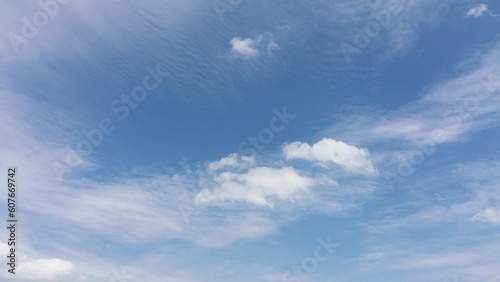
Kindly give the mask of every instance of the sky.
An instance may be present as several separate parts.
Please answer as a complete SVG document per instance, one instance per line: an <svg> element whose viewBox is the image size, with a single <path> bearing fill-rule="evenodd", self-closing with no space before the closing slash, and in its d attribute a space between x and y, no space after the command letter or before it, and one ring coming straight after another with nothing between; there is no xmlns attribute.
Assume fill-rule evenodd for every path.
<svg viewBox="0 0 500 282"><path fill-rule="evenodd" d="M1 172L0 217L7 227L8 168L16 168L16 274L8 273L9 228L0 228L0 281L182 282L277 281L348 282L436 281L441 282L497 281L500 276L500 97L500 4L496 1L452 0L346 0L330 1L166 0L132 1L25 0L2 1L0 23L0 162Z"/></svg>

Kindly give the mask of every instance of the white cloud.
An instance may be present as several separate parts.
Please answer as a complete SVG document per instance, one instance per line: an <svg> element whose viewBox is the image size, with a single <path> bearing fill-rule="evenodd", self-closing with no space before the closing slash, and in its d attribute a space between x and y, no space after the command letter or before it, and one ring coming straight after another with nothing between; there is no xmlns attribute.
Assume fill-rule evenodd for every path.
<svg viewBox="0 0 500 282"><path fill-rule="evenodd" d="M72 277L76 272L76 268L72 262L56 258L46 259L33 259L26 255L19 254L19 250L17 254L18 260L18 266L16 269L16 273L22 281L60 281L59 279ZM0 240L0 253L5 254L9 254L9 246ZM0 276L10 276L11 274L4 271Z"/></svg>
<svg viewBox="0 0 500 282"><path fill-rule="evenodd" d="M235 37L230 41L231 45L231 51L235 54L241 55L245 57L253 57L258 56L259 52L255 47L255 42L253 39L247 38L243 39L239 37Z"/></svg>
<svg viewBox="0 0 500 282"><path fill-rule="evenodd" d="M466 16L472 16L477 17L481 16L486 12L488 11L488 6L485 4L483 4L481 3L472 8L467 12Z"/></svg>
<svg viewBox="0 0 500 282"><path fill-rule="evenodd" d="M189 202L188 180L180 176L160 177L127 180L105 184L100 182L86 181L71 183L77 187L85 187L86 189L76 189L66 186L61 186L65 191L53 199L52 203L41 201L33 204L30 209L34 211L43 211L44 216L67 222L74 223L85 229L105 234L120 234L119 239L131 242L144 239L166 238L184 232L185 224L177 206L185 202ZM148 228L149 232L142 232L143 228ZM161 224L151 224L151 222L161 222Z"/></svg>
<svg viewBox="0 0 500 282"><path fill-rule="evenodd" d="M488 222L494 224L500 224L500 209L492 208L487 208L487 209L480 213L475 214L471 219L473 221Z"/></svg>
<svg viewBox="0 0 500 282"><path fill-rule="evenodd" d="M19 264L19 268L18 272L21 277L28 280L39 281L51 281L63 277L70 276L75 270L75 266L71 262L55 258L51 259L30 259L23 261Z"/></svg>
<svg viewBox="0 0 500 282"><path fill-rule="evenodd" d="M372 159L388 168L392 165L399 164L399 158L413 153L417 150L421 151L423 146L432 149L439 144L444 144L466 139L476 132L499 125L500 107L500 99L498 94L500 89L500 53L496 47L467 59L461 73L455 77L438 83L426 89L421 98L382 115L374 110L363 108L350 110L351 115L322 132L322 136L330 136L334 134L338 139L375 148L371 150ZM392 145L390 150L384 150L385 145L389 141Z"/></svg>
<svg viewBox="0 0 500 282"><path fill-rule="evenodd" d="M247 38L235 37L230 41L231 47L231 52L236 55L241 56L245 58L251 58L259 56L262 53L270 53L275 50L279 49L279 46L276 42L272 33L268 32L261 34L254 38Z"/></svg>
<svg viewBox="0 0 500 282"><path fill-rule="evenodd" d="M300 142L295 142L285 145L283 149L287 159L303 159L311 161L317 161L321 163L333 163L338 165L348 171L362 173L366 175L377 175L378 172L369 159L369 155L368 150L363 148L361 149L343 142L328 138L325 138L311 146L309 144Z"/></svg>
<svg viewBox="0 0 500 282"><path fill-rule="evenodd" d="M217 187L214 189L204 189L196 196L195 201L200 204L213 202L234 201L246 202L251 204L272 206L272 200L276 198L280 200L292 200L295 195L306 190L313 185L314 181L307 177L301 175L294 169L290 167L280 168L259 167L251 169L245 173L240 173L224 172L218 175L215 180Z"/></svg>
<svg viewBox="0 0 500 282"><path fill-rule="evenodd" d="M208 165L208 168L210 172L214 172L221 169L226 168L247 168L255 165L255 160L253 157L249 156L239 156L238 154L234 153L232 154L231 154L227 157L223 158L218 161L212 162Z"/></svg>

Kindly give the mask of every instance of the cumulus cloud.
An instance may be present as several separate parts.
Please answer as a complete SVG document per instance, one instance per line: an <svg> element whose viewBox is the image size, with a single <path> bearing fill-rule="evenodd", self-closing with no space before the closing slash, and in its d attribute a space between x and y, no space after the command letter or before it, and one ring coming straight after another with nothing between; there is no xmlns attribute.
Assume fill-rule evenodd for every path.
<svg viewBox="0 0 500 282"><path fill-rule="evenodd" d="M238 154L234 153L232 154L231 154L227 157L223 158L218 161L211 162L208 166L209 171L212 172L225 168L247 168L255 165L255 160L253 157L247 156L239 156Z"/></svg>
<svg viewBox="0 0 500 282"><path fill-rule="evenodd" d="M75 266L71 262L55 258L50 259L29 259L22 262L19 266L19 275L25 279L35 281L53 281L53 280L71 275L75 271Z"/></svg>
<svg viewBox="0 0 500 282"><path fill-rule="evenodd" d="M16 274L24 281L54 281L60 279L67 278L75 274L76 268L72 262L56 258L46 259L34 259L24 255L19 258L18 257L19 263ZM9 246L0 240L0 253L4 254L8 254L9 250ZM0 276L10 275L6 271Z"/></svg>
<svg viewBox="0 0 500 282"><path fill-rule="evenodd" d="M231 49L234 54L238 54L243 56L246 57L253 57L259 54L259 52L255 47L255 40L249 38L245 38L235 37L230 41L231 45Z"/></svg>
<svg viewBox="0 0 500 282"><path fill-rule="evenodd" d="M235 37L230 41L231 47L231 52L236 55L246 58L251 58L256 57L263 52L269 53L280 48L274 39L274 38L272 33L268 32L257 36L258 37L253 38L247 38Z"/></svg>
<svg viewBox="0 0 500 282"><path fill-rule="evenodd" d="M477 17L482 16L484 13L488 12L488 6L485 4L481 4L483 3L479 4L469 10L466 15L468 17L472 16Z"/></svg>
<svg viewBox="0 0 500 282"><path fill-rule="evenodd" d="M487 222L489 223L496 224L500 224L500 209L491 208L487 208L486 210L480 213L475 214L471 219L473 221Z"/></svg>
<svg viewBox="0 0 500 282"><path fill-rule="evenodd" d="M295 142L287 144L283 147L283 151L287 159L300 159L319 162L321 164L333 163L348 171L360 173L373 176L378 175L378 171L373 165L369 158L368 150L363 148L361 149L337 140L329 138L323 138L322 140L311 146L309 144L300 142Z"/></svg>
<svg viewBox="0 0 500 282"><path fill-rule="evenodd" d="M273 199L286 200L293 200L293 197L300 193L305 191L314 184L314 180L302 175L293 168L289 167L280 168L260 167L256 167L245 173L224 172L220 174L215 178L216 188L212 189L204 189L198 193L195 199L196 203L201 204L215 202L234 201L245 202L261 206L272 206Z"/></svg>
<svg viewBox="0 0 500 282"><path fill-rule="evenodd" d="M285 154L287 159L302 159L310 161L316 161L322 164L333 163L348 171L360 173L372 176L378 175L378 172L369 159L369 154L367 149L361 148L361 149L343 142L328 138L325 138L311 146L309 144L300 142L294 142L283 147L283 151Z"/></svg>

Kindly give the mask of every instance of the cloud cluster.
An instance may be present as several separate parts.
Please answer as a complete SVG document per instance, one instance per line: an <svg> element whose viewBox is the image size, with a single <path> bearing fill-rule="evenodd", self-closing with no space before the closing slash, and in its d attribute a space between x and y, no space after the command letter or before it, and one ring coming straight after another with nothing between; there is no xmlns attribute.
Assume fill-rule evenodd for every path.
<svg viewBox="0 0 500 282"><path fill-rule="evenodd" d="M198 204L203 204L227 202L244 202L260 206L273 206L275 201L292 201L299 200L298 196L310 191L312 187L326 183L332 184L336 182L330 179L325 179L325 175L312 175L307 171L300 171L285 163L278 167L258 166L254 157L240 156L234 153L222 159L208 164L208 171L212 173L216 172L212 180L214 184L212 188L204 188L196 196L194 201ZM297 142L286 144L282 147L285 161L293 159L302 159L319 163L326 168L328 163L334 163L349 172L371 176L375 176L379 173L370 160L368 150L359 148L330 138L324 138L311 146L307 143Z"/></svg>
<svg viewBox="0 0 500 282"><path fill-rule="evenodd" d="M35 99L26 102L22 95L2 89L0 111L2 133L10 138L0 140L0 152L2 165L17 164L24 175L23 184L26 220L32 220L32 224L26 226L48 243L56 245L62 240L78 237L78 248L63 251L69 244L53 252L74 252L75 256L84 257L84 250L94 248L96 240L107 241L111 238L119 243L157 242L174 238L206 247L223 247L237 240L250 240L270 234L295 216L301 216L303 211L334 214L357 205L374 185L357 176L378 176L377 165L394 155L376 146L389 141L398 149L406 150L411 142L428 138L435 129L443 128L447 136L441 142L451 142L479 130L498 124L500 103L497 97L499 86L499 51L492 51L484 56L478 67L432 87L422 99L391 112L382 118L375 115L353 116L333 130L320 136L337 136L323 139L315 143L293 142L282 146L284 158L267 156L249 157L232 154L193 171L162 172L147 176L123 175L104 180L94 179L83 173L78 177L69 177L66 182L56 182L48 165L69 141L60 132L66 130L57 119L78 129L83 125L67 116L62 118ZM69 59L63 66L73 63L73 57L91 58L96 43L103 51L109 45L122 53L130 45L138 47L122 54L133 54L163 46L173 45L187 54L174 65L179 77L188 77L191 85L198 82L205 88L210 79L203 76L191 76L185 74L204 73L183 60L203 57L195 50L177 47L192 46L188 39L155 41L159 34L173 34L183 30L178 23L197 10L204 10L199 1L178 2L173 8L133 4L135 8L125 11L118 4L90 2L70 4L33 40L20 48L22 56L1 58L4 73L18 73L27 66L38 71L29 74L31 87L38 74L50 69L58 69L55 58ZM499 225L500 211L483 201L477 200L446 208L434 207L407 219L410 224L425 223L431 220L448 220L467 219ZM420 28L420 23L427 20L426 9L418 9L422 3L433 9L437 1L401 1L401 16L392 20L386 34L391 40L382 35L378 42L388 42L393 50L400 50ZM69 281L76 270L76 263L57 255L23 260L19 270L30 281L52 280ZM269 32L257 36L232 38L229 42L232 58L255 59L271 53L285 45ZM366 9L362 0L334 2L337 17L325 17L353 26L366 24L366 14L378 15L372 11ZM12 17L11 24L1 26L4 33L20 30L25 11L19 8L19 14ZM432 256L421 256L415 265L448 262L451 255L434 261ZM468 17L478 17L490 11L484 3L467 12ZM315 170L318 166L296 167L295 159L304 160L328 169ZM338 186L332 178L338 171L346 171L350 181L340 178ZM214 49L228 51L228 42L224 38ZM4 85L22 85L11 76L6 76ZM224 67L220 62L209 60L200 65L214 65L216 70ZM46 81L63 81L53 70ZM3 41L0 50L12 53L11 47ZM159 26L169 26L168 32L159 28L157 33L151 33ZM296 22L291 22L289 30L296 32ZM127 69L117 64L111 72ZM471 100L478 90L482 100ZM171 278L155 281L191 281ZM55 231L60 236L48 236L49 229ZM41 67L42 61L50 62L45 70ZM109 281L109 277L103 274L99 281ZM178 208L183 205L188 207L184 213ZM493 193L484 198L497 199ZM57 24L55 20L73 24ZM352 15L361 15L351 22ZM383 6L387 5L382 1L374 1ZM78 173L86 167L76 167ZM69 21L78 14L77 21ZM52 115L45 120L42 115ZM169 53L157 53L158 57ZM150 43L138 46L139 42ZM143 63L142 57L137 62Z"/></svg>

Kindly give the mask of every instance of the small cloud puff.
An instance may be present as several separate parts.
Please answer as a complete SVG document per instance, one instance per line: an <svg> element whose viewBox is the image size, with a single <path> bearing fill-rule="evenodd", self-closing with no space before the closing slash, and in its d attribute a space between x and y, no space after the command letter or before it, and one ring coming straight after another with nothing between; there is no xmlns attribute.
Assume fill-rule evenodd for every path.
<svg viewBox="0 0 500 282"><path fill-rule="evenodd" d="M268 32L258 36L255 38L246 38L236 37L232 38L230 42L231 46L231 51L234 55L248 59L256 57L260 55L263 51L267 51L269 53L279 48L278 44L275 41L272 33Z"/></svg>
<svg viewBox="0 0 500 282"><path fill-rule="evenodd" d="M232 53L240 55L247 58L256 56L260 53L259 52L255 47L255 40L248 38L243 39L239 37L235 37L230 41Z"/></svg>
<svg viewBox="0 0 500 282"><path fill-rule="evenodd" d="M223 158L218 161L211 162L208 166L208 170L213 173L221 169L234 168L248 168L254 166L255 166L255 161L254 157L250 156L240 156L235 153L233 153L226 157Z"/></svg>
<svg viewBox="0 0 500 282"><path fill-rule="evenodd" d="M469 10L466 15L468 17L472 16L477 17L481 16L488 11L488 6L485 4L479 4Z"/></svg>
<svg viewBox="0 0 500 282"><path fill-rule="evenodd" d="M361 149L343 142L328 138L325 138L311 146L309 144L300 142L294 142L283 147L283 151L287 159L302 159L310 161L317 161L319 164L324 166L328 163L333 163L348 171L353 172L360 173L371 176L377 176L378 172L369 159L369 154L367 149L361 148Z"/></svg>

